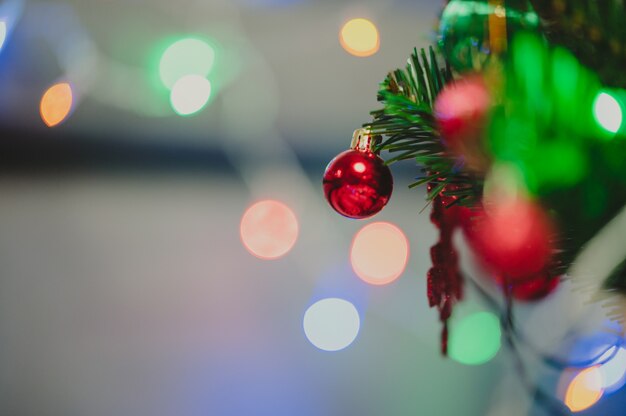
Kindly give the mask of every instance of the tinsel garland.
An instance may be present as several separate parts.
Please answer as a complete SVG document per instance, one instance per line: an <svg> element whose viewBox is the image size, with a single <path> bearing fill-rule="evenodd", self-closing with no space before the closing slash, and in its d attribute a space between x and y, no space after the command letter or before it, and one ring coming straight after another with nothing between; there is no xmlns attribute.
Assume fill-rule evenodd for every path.
<svg viewBox="0 0 626 416"><path fill-rule="evenodd" d="M451 317L454 304L463 299L463 280L459 268L457 251L452 240L454 231L459 225L459 206L453 206L458 197L453 196L445 196L443 191L432 200L431 222L439 229L439 240L430 250L432 265L427 276L427 288L429 307L438 307L440 321L443 325L441 336L441 353L447 356L448 346L448 321ZM431 182L427 185L429 193L439 184Z"/></svg>

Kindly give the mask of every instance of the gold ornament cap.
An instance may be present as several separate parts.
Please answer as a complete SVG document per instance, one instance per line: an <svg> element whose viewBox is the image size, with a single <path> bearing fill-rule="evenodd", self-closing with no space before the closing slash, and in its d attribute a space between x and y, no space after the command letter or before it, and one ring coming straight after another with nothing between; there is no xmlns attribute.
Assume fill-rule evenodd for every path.
<svg viewBox="0 0 626 416"><path fill-rule="evenodd" d="M382 136L378 135L373 135L370 130L365 128L361 128L354 131L350 149L365 152L369 152L378 153L373 150L382 140Z"/></svg>

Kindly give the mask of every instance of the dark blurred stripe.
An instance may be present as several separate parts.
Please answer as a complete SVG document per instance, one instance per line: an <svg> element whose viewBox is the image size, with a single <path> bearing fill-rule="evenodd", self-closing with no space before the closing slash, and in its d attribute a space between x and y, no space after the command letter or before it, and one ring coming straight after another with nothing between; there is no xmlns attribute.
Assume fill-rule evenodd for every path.
<svg viewBox="0 0 626 416"><path fill-rule="evenodd" d="M220 150L196 146L143 141L139 140L106 139L74 135L55 130L43 131L30 131L0 128L0 173L46 173L61 172L73 173L97 171L172 171L210 173L236 174L236 170Z"/></svg>
<svg viewBox="0 0 626 416"><path fill-rule="evenodd" d="M157 141L146 138L107 138L68 133L61 128L47 130L37 129L29 130L0 127L0 174L40 174L97 172L108 173L141 172L238 175L237 170L221 148L181 143L179 140L165 141ZM299 152L295 149L297 158L305 171L313 177L321 177L327 164L335 155L335 151L321 152ZM411 161L393 165L394 176L413 177L419 175L419 170Z"/></svg>

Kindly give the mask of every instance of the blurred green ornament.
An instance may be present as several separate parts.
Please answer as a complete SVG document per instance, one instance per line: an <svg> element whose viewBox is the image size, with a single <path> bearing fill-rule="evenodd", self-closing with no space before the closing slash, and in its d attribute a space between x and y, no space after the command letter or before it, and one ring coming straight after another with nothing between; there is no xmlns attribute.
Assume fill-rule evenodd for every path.
<svg viewBox="0 0 626 416"><path fill-rule="evenodd" d="M580 182L588 172L589 162L585 153L585 148L578 143L571 141L569 137L564 137L551 140L542 140L537 148L523 161L522 165L528 190L532 193L544 192L555 189L571 187Z"/></svg>
<svg viewBox="0 0 626 416"><path fill-rule="evenodd" d="M516 35L511 43L504 67L505 86L502 92L501 102L492 112L487 145L495 161L513 164L522 174L527 190L537 196L546 195L559 190L572 189L583 181L593 168L593 163L590 157L591 152L603 132L599 131L599 117L614 130L621 121L614 100L600 93L600 85L595 74L581 65L572 53L560 47L551 47L538 35L525 32Z"/></svg>
<svg viewBox="0 0 626 416"><path fill-rule="evenodd" d="M440 36L440 45L447 59L456 71L462 71L481 68L491 55L499 55L506 51L508 44L515 33L525 30L534 31L539 27L539 18L527 0L453 0L448 3L441 16L439 32Z"/></svg>

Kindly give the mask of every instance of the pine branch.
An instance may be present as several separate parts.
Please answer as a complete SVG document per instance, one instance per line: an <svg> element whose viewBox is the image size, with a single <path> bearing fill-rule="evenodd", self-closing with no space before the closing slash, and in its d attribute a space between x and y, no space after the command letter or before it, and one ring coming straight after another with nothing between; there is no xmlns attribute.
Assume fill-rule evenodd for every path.
<svg viewBox="0 0 626 416"><path fill-rule="evenodd" d="M451 70L447 62L441 67L434 50L431 46L428 51L414 49L404 70L400 69L390 72L383 82L377 98L385 108L371 112L374 120L364 125L374 133L385 138L375 150L388 152L393 156L385 162L389 164L404 160L413 160L424 166L429 175L425 178L420 178L409 187L411 188L427 183L437 183L429 193L429 199L433 198L443 190L446 185L453 184L459 187L459 203L466 204L474 203L482 191L473 185L477 182L457 168L457 159L449 154L442 142L433 112L435 100L446 84L453 81Z"/></svg>

